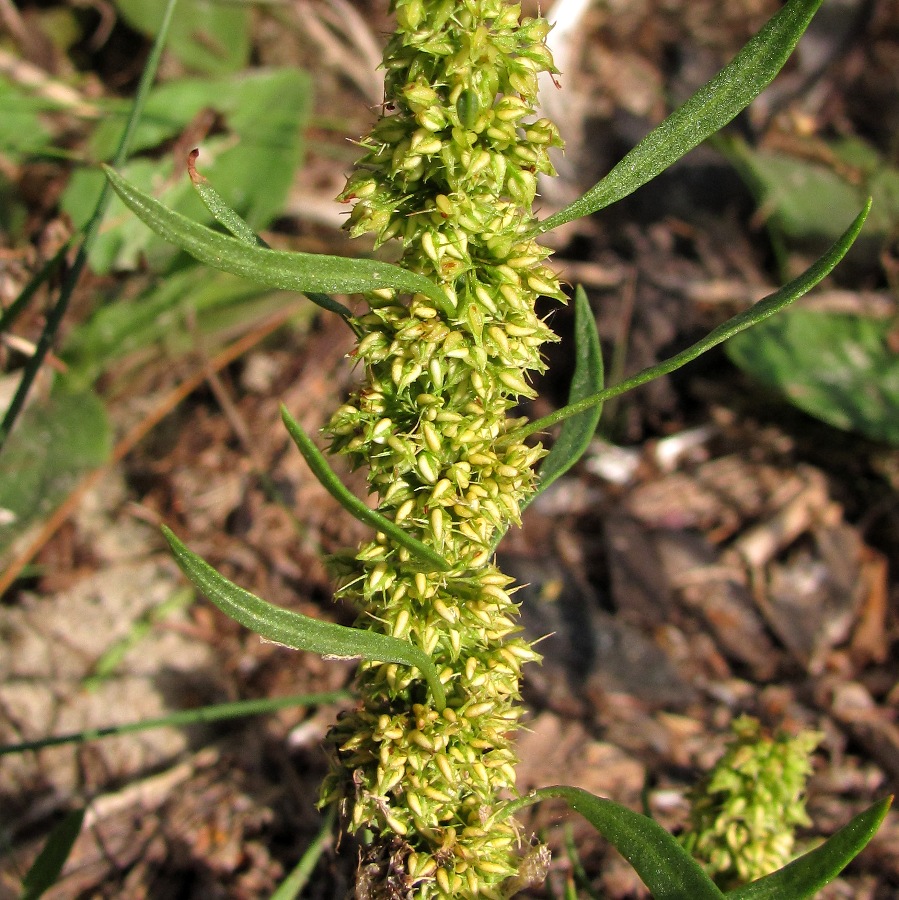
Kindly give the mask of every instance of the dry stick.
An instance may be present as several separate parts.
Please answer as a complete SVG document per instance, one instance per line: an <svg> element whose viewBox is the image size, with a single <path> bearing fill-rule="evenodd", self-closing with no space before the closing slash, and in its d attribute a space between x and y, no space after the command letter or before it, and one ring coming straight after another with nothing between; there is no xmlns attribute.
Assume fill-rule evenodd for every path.
<svg viewBox="0 0 899 900"><path fill-rule="evenodd" d="M35 538L0 577L0 597L11 586L25 567L72 514L86 492L95 486L112 466L120 462L153 428L208 379L210 371L218 371L237 359L287 321L295 312L295 308L289 308L276 314L264 323L215 355L196 372L170 392L149 416L133 427L116 445L109 461L99 468L86 475L44 524Z"/></svg>

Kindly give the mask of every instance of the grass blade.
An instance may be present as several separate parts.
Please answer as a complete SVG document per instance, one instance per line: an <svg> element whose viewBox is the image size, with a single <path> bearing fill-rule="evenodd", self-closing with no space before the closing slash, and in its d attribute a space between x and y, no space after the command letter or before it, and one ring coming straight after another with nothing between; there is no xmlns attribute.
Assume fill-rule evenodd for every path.
<svg viewBox="0 0 899 900"><path fill-rule="evenodd" d="M325 816L321 830L314 840L303 854L296 866L279 886L271 896L270 900L295 900L307 884L324 850L331 839L335 817L336 807L331 806Z"/></svg>
<svg viewBox="0 0 899 900"><path fill-rule="evenodd" d="M781 69L823 0L791 0L749 41L731 62L640 142L599 182L581 197L539 224L538 229L541 233L604 208L628 195L649 181L707 138L725 126L767 86Z"/></svg>
<svg viewBox="0 0 899 900"><path fill-rule="evenodd" d="M325 458L299 424L290 415L286 408L282 404L281 411L282 419L291 437L315 476L326 490L352 515L365 524L388 535L393 541L409 550L416 557L438 571L447 571L452 567L442 556L409 534L393 522L369 507L346 488L328 464Z"/></svg>
<svg viewBox="0 0 899 900"><path fill-rule="evenodd" d="M611 843L633 867L652 894L654 900L722 900L723 895L698 864L673 836L652 819L609 800L597 797L581 789L567 786L553 786L538 790L506 805L502 814L504 818L533 803L548 799L559 798L565 800L572 809L582 815Z"/></svg>
<svg viewBox="0 0 899 900"><path fill-rule="evenodd" d="M21 380L0 424L0 451L3 446L24 406L29 391L45 359L67 310L74 289L86 264L91 246L97 234L101 220L107 206L108 188L105 184L96 203L94 212L84 229L84 236L73 263L61 288L56 302L48 315L34 352L24 368ZM129 118L115 157L115 165L120 165L126 158L159 63L178 0L168 0L156 38L144 68Z"/></svg>
<svg viewBox="0 0 899 900"><path fill-rule="evenodd" d="M258 715L262 715L286 708L327 705L349 699L352 695L347 691L328 692L239 701L205 706L195 709L178 711L165 716L48 737L32 741L0 746L0 756L9 755L72 743L80 743L165 727L184 727Z"/></svg>
<svg viewBox="0 0 899 900"><path fill-rule="evenodd" d="M131 184L109 167L103 166L110 184L122 200L145 224L162 237L209 266L238 275L267 286L309 294L351 294L387 288L425 295L448 315L454 311L446 294L426 276L384 262L362 259L350 259L328 255L278 251L258 246L251 246L238 239L203 226L166 207Z"/></svg>
<svg viewBox="0 0 899 900"><path fill-rule="evenodd" d="M12 327L17 319L26 308L41 286L55 276L62 265L70 247L70 241L66 241L57 251L28 282L16 298L7 308L0 311L0 333L8 332Z"/></svg>
<svg viewBox="0 0 899 900"><path fill-rule="evenodd" d="M422 650L408 641L364 630L321 621L273 605L232 583L190 550L164 525L162 530L182 571L195 586L224 613L267 640L287 647L314 652L326 657L345 659L363 659L411 666L420 671L430 687L436 708L441 711L446 707L445 692L432 660Z"/></svg>

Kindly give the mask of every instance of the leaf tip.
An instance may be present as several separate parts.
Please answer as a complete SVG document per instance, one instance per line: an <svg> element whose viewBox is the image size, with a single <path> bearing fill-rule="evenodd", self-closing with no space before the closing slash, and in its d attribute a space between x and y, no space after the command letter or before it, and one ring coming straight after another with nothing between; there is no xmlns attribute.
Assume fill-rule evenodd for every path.
<svg viewBox="0 0 899 900"><path fill-rule="evenodd" d="M177 555L181 551L186 549L182 542L177 537L173 531L164 524L160 524L160 529L172 552Z"/></svg>
<svg viewBox="0 0 899 900"><path fill-rule="evenodd" d="M207 179L196 170L196 161L200 154L199 148L195 148L188 153L187 162L187 166L189 177L194 185L209 183Z"/></svg>

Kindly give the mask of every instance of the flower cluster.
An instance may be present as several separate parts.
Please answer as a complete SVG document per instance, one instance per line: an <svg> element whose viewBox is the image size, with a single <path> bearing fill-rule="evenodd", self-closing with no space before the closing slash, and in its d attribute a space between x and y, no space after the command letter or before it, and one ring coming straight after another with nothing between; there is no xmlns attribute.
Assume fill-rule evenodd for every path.
<svg viewBox="0 0 899 900"><path fill-rule="evenodd" d="M334 414L326 430L333 451L345 453L354 466L366 466L379 511L446 558L448 572L432 572L383 534L334 562L343 594L361 609L360 625L414 642L434 659L447 691L447 707L440 713L431 706L416 672L391 664L364 664L360 673L360 705L341 719L328 737L335 766L324 787L322 803L337 802L351 831L366 829L375 836L359 873L361 895L442 898L511 896L523 863L516 823L497 819L501 796L514 793L516 757L510 739L521 713L518 703L521 665L540 657L520 636L510 580L491 563L495 538L519 518L522 501L534 490L533 467L544 451L511 438L510 412L522 397L533 397L528 375L543 370L539 347L555 337L534 309L538 295L565 300L556 276L544 263L549 252L534 241L533 203L538 173L553 173L547 150L562 143L554 125L534 113L538 73L555 71L544 41L549 28L543 19L521 18L519 5L498 0L396 0L397 31L385 49L386 91L384 114L362 144L365 152L340 199L353 204L347 225L352 235L372 233L378 245L395 237L402 244L401 266L427 276L441 287L446 302L438 305L423 295L399 297L390 289L368 295L368 312L354 322L361 337L353 355L365 370L365 381Z"/></svg>
<svg viewBox="0 0 899 900"><path fill-rule="evenodd" d="M722 887L728 889L747 883L779 869L792 859L794 848L794 832L797 827L810 824L802 797L811 769L811 755L823 736L815 732L803 732L792 738L786 736L764 737L758 721L742 716L732 724L735 740L707 778L693 789L690 829L682 838L683 843Z"/></svg>

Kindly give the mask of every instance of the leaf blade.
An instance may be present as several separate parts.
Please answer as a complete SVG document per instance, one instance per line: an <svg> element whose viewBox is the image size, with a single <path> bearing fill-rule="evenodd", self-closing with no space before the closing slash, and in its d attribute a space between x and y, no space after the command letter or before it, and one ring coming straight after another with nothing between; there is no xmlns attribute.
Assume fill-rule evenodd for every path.
<svg viewBox="0 0 899 900"><path fill-rule="evenodd" d="M161 528L181 571L205 596L227 615L267 640L295 649L304 650L335 658L358 658L405 665L419 669L431 689L438 711L446 707L445 693L433 663L423 651L408 641L364 630L321 621L275 606L232 583L190 550L166 526Z"/></svg>
<svg viewBox="0 0 899 900"><path fill-rule="evenodd" d="M404 547L421 560L426 562L439 571L449 571L451 566L444 558L375 510L370 509L365 503L349 491L330 467L322 454L299 424L282 404L281 409L282 419L291 437L313 473L322 485L347 511L361 522L386 534L399 545Z"/></svg>
<svg viewBox="0 0 899 900"><path fill-rule="evenodd" d="M879 827L891 805L892 797L888 797L876 803L858 815L821 845L773 873L740 888L728 892L725 896L730 900L776 900L787 897L791 900L801 900L811 897L839 874L865 847Z"/></svg>
<svg viewBox="0 0 899 900"><path fill-rule="evenodd" d="M576 363L569 391L569 405L601 391L604 386L604 372L601 348L595 319L584 289L579 285L576 289L574 298L575 320L575 343ZM599 403L564 421L561 432L540 467L538 487L536 493L528 500L526 505L572 467L586 451L600 421L603 405Z"/></svg>
<svg viewBox="0 0 899 900"><path fill-rule="evenodd" d="M559 785L541 789L508 804L501 813L504 819L526 806L546 799L559 798L565 800L572 809L585 817L629 862L652 893L654 900L721 900L724 896L699 865L671 834L650 818L637 813L628 808L575 787Z"/></svg>
<svg viewBox="0 0 899 900"><path fill-rule="evenodd" d="M871 198L843 234L822 257L795 279L711 331L708 335L680 353L657 365L643 370L625 381L605 389L509 433L506 440L518 440L565 420L587 409L642 385L660 376L675 371L708 350L783 309L810 290L829 274L845 255L858 235L871 208Z"/></svg>
<svg viewBox="0 0 899 900"><path fill-rule="evenodd" d="M361 293L387 288L425 295L446 313L452 311L450 302L442 290L425 276L377 260L351 259L321 254L291 253L248 245L237 239L198 224L166 207L128 182L112 169L104 165L107 179L119 198L152 230L205 264L269 286L308 294L344 294ZM342 316L351 314L342 306Z"/></svg>
<svg viewBox="0 0 899 900"><path fill-rule="evenodd" d="M581 197L539 224L537 232L542 233L611 205L641 187L707 138L725 126L770 83L786 61L823 0L791 0L747 43L734 59L643 139L599 182Z"/></svg>
<svg viewBox="0 0 899 900"><path fill-rule="evenodd" d="M196 170L195 163L200 151L194 150L189 154L188 171L193 187L205 206L217 222L227 229L233 237L248 246L270 249L268 245L233 208L229 206L208 179ZM335 312L349 322L352 315L347 308L327 295L310 291L302 292L315 304L327 310Z"/></svg>

